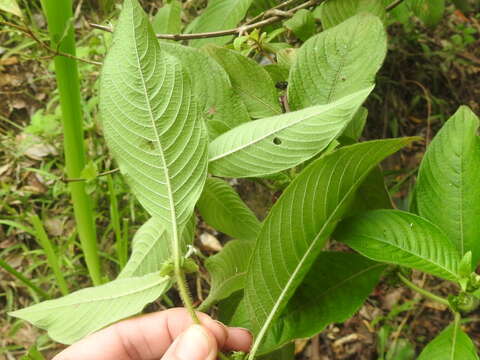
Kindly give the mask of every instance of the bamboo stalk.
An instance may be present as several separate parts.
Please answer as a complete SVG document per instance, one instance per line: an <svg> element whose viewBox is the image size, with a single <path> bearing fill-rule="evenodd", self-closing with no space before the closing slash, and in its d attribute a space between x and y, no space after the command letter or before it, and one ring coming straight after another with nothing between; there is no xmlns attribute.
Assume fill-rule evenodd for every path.
<svg viewBox="0 0 480 360"><path fill-rule="evenodd" d="M79 178L85 165L85 156L79 78L77 64L74 59L56 55L54 59L57 83L59 90L63 122L64 140L64 150L68 178ZM97 285L101 283L100 266L96 237L95 219L91 198L86 194L84 182L71 182L69 186L72 198L77 229L88 270L93 283ZM72 22L73 17L71 0L42 0L42 5L47 18L49 31L51 39L51 47L57 49L63 53L68 53L75 57L75 42Z"/></svg>

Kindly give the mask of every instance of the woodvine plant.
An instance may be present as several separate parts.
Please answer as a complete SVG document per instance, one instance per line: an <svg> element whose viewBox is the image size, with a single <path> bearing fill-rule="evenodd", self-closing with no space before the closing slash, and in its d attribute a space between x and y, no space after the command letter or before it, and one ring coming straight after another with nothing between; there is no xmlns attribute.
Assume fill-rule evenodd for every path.
<svg viewBox="0 0 480 360"><path fill-rule="evenodd" d="M250 354L232 354L232 358L257 358L265 355L275 359L293 359L291 344L294 339L312 337L331 323L345 321L358 310L390 264L400 280L414 290L449 307L455 315L453 323L424 349L419 359L478 359L473 343L461 329L461 313L476 308L480 294L480 277L473 272L480 259L480 186L480 161L479 120L467 107L461 107L432 141L421 164L411 212L393 210L378 164L416 138L405 138L358 142L368 113L362 105L371 91L387 51L384 2L329 0L316 9L325 30L314 36L305 36L305 13L289 20L288 27L309 39L291 56L280 43L267 45L278 48L277 63L264 66L228 47L220 47L232 39L228 36L193 40L189 47L158 40L146 15L136 0L126 0L101 75L100 107L104 134L110 151L135 196L152 217L134 235L131 257L116 280L10 313L48 331L51 338L67 345L120 319L132 316L176 286L194 321L198 323L185 274L199 270L192 255L195 224L195 206L206 223L232 238L220 252L203 262L211 277L209 294L197 310L207 311L216 305L221 321L251 329L256 337ZM226 180L221 178L262 179L283 188L283 192L261 223ZM252 2L243 0L226 12L225 1L212 1L203 14L188 27L187 32L207 31L215 16L234 26L244 17ZM409 279L408 269L416 269L458 284L459 292L446 299L422 289ZM154 25L166 31L179 31L178 2L172 1L156 18ZM343 242L357 252L322 251L329 239ZM287 90L279 93L275 86L288 80Z"/></svg>

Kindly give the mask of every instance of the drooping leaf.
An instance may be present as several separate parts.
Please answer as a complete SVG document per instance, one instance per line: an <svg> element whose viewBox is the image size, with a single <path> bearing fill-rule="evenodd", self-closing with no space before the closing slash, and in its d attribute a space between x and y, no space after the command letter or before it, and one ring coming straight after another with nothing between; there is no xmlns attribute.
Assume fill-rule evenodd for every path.
<svg viewBox="0 0 480 360"><path fill-rule="evenodd" d="M200 310L204 311L220 300L225 299L235 292L244 288L246 270L255 242L246 240L232 240L217 254L208 258L205 263L205 265L211 277L211 288L208 296L202 304Z"/></svg>
<svg viewBox="0 0 480 360"><path fill-rule="evenodd" d="M233 88L228 75L218 63L208 55L197 49L177 44L161 44L162 49L179 59L182 64L187 70L192 80L193 90L197 100L198 105L202 111L209 131L210 137L212 139L242 123L251 121L245 105L240 97Z"/></svg>
<svg viewBox="0 0 480 360"><path fill-rule="evenodd" d="M151 218L139 228L134 237L132 243L132 253L126 265L119 275L119 278L137 277L161 270L163 264L167 261L172 259L171 246L171 234L168 230L163 221L157 218ZM193 243L195 224L195 220L192 216L192 220L186 223L181 229L180 245L182 254L186 251L187 245Z"/></svg>
<svg viewBox="0 0 480 360"><path fill-rule="evenodd" d="M152 26L155 33L168 34L180 34L182 25L181 18L182 4L177 0L173 0L168 3L164 3L164 5L160 8L152 21Z"/></svg>
<svg viewBox="0 0 480 360"><path fill-rule="evenodd" d="M347 126L343 132L341 137L346 137L353 140L358 141L362 134L365 127L368 115L368 111L365 107L361 107L354 116L351 122Z"/></svg>
<svg viewBox="0 0 480 360"><path fill-rule="evenodd" d="M206 223L213 227L217 230L229 235L234 238L248 240L255 240L260 228L260 223L254 214L245 204L234 189L223 180L216 178L208 178L201 196L197 204L199 211Z"/></svg>
<svg viewBox="0 0 480 360"><path fill-rule="evenodd" d="M480 214L480 188L478 180L480 176L480 140L477 133L480 124L479 120L468 107L460 107L458 111L449 119L438 133L429 146L420 167L416 190L416 197L419 214L431 221L441 228L456 245L461 255L472 250L472 264L475 268L480 258L480 228L479 224Z"/></svg>
<svg viewBox="0 0 480 360"><path fill-rule="evenodd" d="M83 289L58 299L50 300L10 313L10 315L27 321L40 328L47 330L50 337L59 343L71 344L88 335L114 322L139 313L147 303L152 302L167 291L171 285L170 277L161 277L157 272L140 277L135 277L115 280L109 283L96 287Z"/></svg>
<svg viewBox="0 0 480 360"><path fill-rule="evenodd" d="M382 0L330 0L321 4L320 16L323 28L326 29L336 26L349 18L361 13L369 13L375 15L383 21L386 16L385 8Z"/></svg>
<svg viewBox="0 0 480 360"><path fill-rule="evenodd" d="M251 330L257 335L249 359L253 359L256 352L273 321L280 315L289 300L309 270L337 223L348 209L356 190L374 166L386 157L412 141L410 138L367 142L341 148L314 161L289 185L274 205L263 224L256 243L247 272L244 301L252 324Z"/></svg>
<svg viewBox="0 0 480 360"><path fill-rule="evenodd" d="M322 252L318 257L303 281L289 302L279 319L275 321L267 336L266 343L262 347L262 351L269 351L268 346L276 348L297 338L308 338L320 332L330 323L343 322L352 316L362 305L377 283L386 265L374 262L356 254L336 252Z"/></svg>
<svg viewBox="0 0 480 360"><path fill-rule="evenodd" d="M316 29L316 24L312 12L305 9L301 9L295 13L293 17L284 22L284 26L288 29L292 31L300 40L305 41L315 33Z"/></svg>
<svg viewBox="0 0 480 360"><path fill-rule="evenodd" d="M204 49L211 56L223 67L229 76L233 87L235 91L243 100L251 117L256 118L261 118L281 114L281 108L277 96L275 85L266 70L252 59L248 58L233 50L214 46L209 46Z"/></svg>
<svg viewBox="0 0 480 360"><path fill-rule="evenodd" d="M196 20L194 24L188 28L188 32L195 33L207 32L231 29L236 27L245 16L253 0L210 0L206 9ZM195 47L200 47L208 43L219 45L222 45L231 40L232 36L223 36L203 39L193 40L189 44Z"/></svg>
<svg viewBox="0 0 480 360"><path fill-rule="evenodd" d="M296 60L290 72L288 92L288 99L291 110L296 110L315 105L326 104L373 85L376 73L380 69L386 54L386 34L382 22L376 17L369 14L360 14L331 29L323 32L309 39L300 49L297 55Z"/></svg>
<svg viewBox="0 0 480 360"><path fill-rule="evenodd" d="M18 5L17 0L0 0L0 11L2 11L10 13L15 15L21 17L22 15L20 8Z"/></svg>
<svg viewBox="0 0 480 360"><path fill-rule="evenodd" d="M453 281L458 280L458 265L460 261L459 255L454 245L446 236L444 232L432 223L416 215L397 210L375 210L344 220L335 233L335 238L345 243L363 255L377 261L391 263L420 270Z"/></svg>
<svg viewBox="0 0 480 360"><path fill-rule="evenodd" d="M460 327L452 323L427 345L416 360L479 360L475 346L469 336L462 331Z"/></svg>
<svg viewBox="0 0 480 360"><path fill-rule="evenodd" d="M415 15L419 17L426 26L434 26L438 24L442 20L445 10L445 0L411 0L409 3L411 9Z"/></svg>
<svg viewBox="0 0 480 360"><path fill-rule="evenodd" d="M122 173L140 202L152 216L162 220L171 236L172 251L176 260L180 259L181 251L180 229L191 218L195 204L201 193L206 177L208 135L201 116L201 112L196 103L190 79L178 60L161 49L146 15L136 0L125 0L123 9L113 37L113 44L105 60L101 77L100 108L105 136L110 149Z"/></svg>
<svg viewBox="0 0 480 360"><path fill-rule="evenodd" d="M295 166L311 158L326 148L333 140L339 136L370 92L371 88L354 93L331 104L319 105L269 118L253 121L242 125L220 136L210 143L209 150L209 169L211 173L218 176L233 177L258 177L275 173Z"/></svg>

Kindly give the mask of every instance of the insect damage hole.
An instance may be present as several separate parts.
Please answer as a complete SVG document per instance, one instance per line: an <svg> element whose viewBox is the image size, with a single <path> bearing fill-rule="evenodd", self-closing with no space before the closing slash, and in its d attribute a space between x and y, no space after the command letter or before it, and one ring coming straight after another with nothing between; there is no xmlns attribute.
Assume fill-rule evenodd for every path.
<svg viewBox="0 0 480 360"><path fill-rule="evenodd" d="M282 144L282 140L280 138L276 137L273 138L273 143L276 145L280 145Z"/></svg>

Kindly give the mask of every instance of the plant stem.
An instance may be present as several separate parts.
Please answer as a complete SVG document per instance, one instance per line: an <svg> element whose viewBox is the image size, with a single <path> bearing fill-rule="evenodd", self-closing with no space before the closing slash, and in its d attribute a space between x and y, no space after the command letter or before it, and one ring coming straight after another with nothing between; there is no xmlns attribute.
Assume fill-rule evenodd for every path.
<svg viewBox="0 0 480 360"><path fill-rule="evenodd" d="M444 298L434 294L425 289L422 288L416 285L401 274L399 273L398 272L398 276L402 282L413 290L426 297L437 302L445 305L450 308L450 304L448 300Z"/></svg>
<svg viewBox="0 0 480 360"><path fill-rule="evenodd" d="M189 313L192 319L195 324L201 324L201 323L197 315L192 302L186 281L184 272L182 268L175 265L175 276L180 296L185 307Z"/></svg>
<svg viewBox="0 0 480 360"><path fill-rule="evenodd" d="M123 240L127 238L122 236L120 220L120 215L118 209L118 203L112 176L108 174L107 179L108 190L110 199L110 217L115 236L115 244L117 255L117 257L120 269L124 268L127 262L128 252L128 244Z"/></svg>
<svg viewBox="0 0 480 360"><path fill-rule="evenodd" d="M43 290L32 283L29 279L9 265L7 262L2 259L0 259L0 267L2 268L13 276L19 280L36 293L41 297L45 299L49 299L50 297L48 293Z"/></svg>
<svg viewBox="0 0 480 360"><path fill-rule="evenodd" d="M403 0L395 0L384 9L388 12L392 10L398 6L405 1Z"/></svg>
<svg viewBox="0 0 480 360"><path fill-rule="evenodd" d="M47 262L49 266L53 272L58 286L63 295L67 295L69 292L68 287L60 267L57 253L54 248L54 247L47 234L40 219L37 215L33 215L30 219L35 231L35 234L39 244L44 251L47 258Z"/></svg>
<svg viewBox="0 0 480 360"><path fill-rule="evenodd" d="M80 88L77 63L74 59L56 55L54 59L57 84L59 89L64 131L64 147L67 175L71 178L79 178L85 165L85 150L84 145ZM71 192L77 229L88 270L93 283L98 286L101 282L100 265L96 239L96 230L92 202L85 190L85 182L73 182L68 185ZM48 21L48 25L52 46L62 52L75 56L75 42L73 28L71 21L73 17L71 0L42 0L42 5Z"/></svg>

